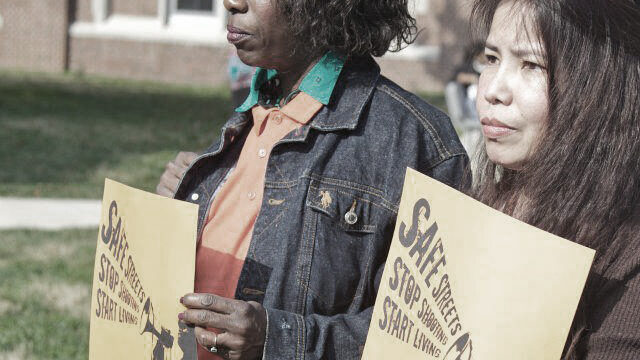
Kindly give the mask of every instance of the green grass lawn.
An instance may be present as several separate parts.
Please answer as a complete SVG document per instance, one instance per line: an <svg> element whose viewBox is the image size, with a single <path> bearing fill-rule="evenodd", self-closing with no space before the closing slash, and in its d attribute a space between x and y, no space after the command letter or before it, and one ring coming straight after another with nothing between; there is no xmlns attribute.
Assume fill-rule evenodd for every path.
<svg viewBox="0 0 640 360"><path fill-rule="evenodd" d="M447 112L446 100L445 99L444 93L440 92L419 92L416 94L426 101L440 109L445 112Z"/></svg>
<svg viewBox="0 0 640 360"><path fill-rule="evenodd" d="M21 231L0 231L0 299L0 359L86 359L88 355L90 294L96 242L98 231L94 230L73 230L53 232L20 230Z"/></svg>
<svg viewBox="0 0 640 360"><path fill-rule="evenodd" d="M161 84L119 81L63 75L0 73L0 196L76 197L101 198L104 178L108 177L147 190L153 190L166 162L174 158L178 150L203 150L218 136L220 128L231 112L228 89L181 87Z"/></svg>
<svg viewBox="0 0 640 360"><path fill-rule="evenodd" d="M0 72L0 196L101 198L104 178L108 177L138 188L153 191L166 162L174 158L178 150L204 150L219 134L219 129L231 113L229 91L225 89L201 88L64 75L29 74ZM439 107L444 108L444 97L437 93L422 93L422 97Z"/></svg>

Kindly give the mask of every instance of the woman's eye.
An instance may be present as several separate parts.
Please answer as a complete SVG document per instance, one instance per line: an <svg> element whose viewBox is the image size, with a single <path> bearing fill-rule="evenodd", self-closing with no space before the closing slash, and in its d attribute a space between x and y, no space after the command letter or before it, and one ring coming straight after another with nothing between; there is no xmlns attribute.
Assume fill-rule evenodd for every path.
<svg viewBox="0 0 640 360"><path fill-rule="evenodd" d="M528 61L524 61L523 64L523 68L529 70L543 70L543 67L540 65L534 62Z"/></svg>
<svg viewBox="0 0 640 360"><path fill-rule="evenodd" d="M487 54L488 55L485 55L487 63L490 64L496 64L498 62L498 58L496 56Z"/></svg>

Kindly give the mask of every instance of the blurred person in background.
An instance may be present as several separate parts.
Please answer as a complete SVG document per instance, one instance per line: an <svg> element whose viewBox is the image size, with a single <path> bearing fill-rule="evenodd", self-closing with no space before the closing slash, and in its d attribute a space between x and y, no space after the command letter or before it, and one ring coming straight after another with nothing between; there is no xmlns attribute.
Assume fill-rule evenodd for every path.
<svg viewBox="0 0 640 360"><path fill-rule="evenodd" d="M473 42L466 47L464 58L462 63L455 69L452 77L445 87L445 98L449 115L454 125L458 131L463 145L472 158L481 139L480 124L475 104L476 100L479 76L486 64L484 53L484 44L477 42Z"/></svg>

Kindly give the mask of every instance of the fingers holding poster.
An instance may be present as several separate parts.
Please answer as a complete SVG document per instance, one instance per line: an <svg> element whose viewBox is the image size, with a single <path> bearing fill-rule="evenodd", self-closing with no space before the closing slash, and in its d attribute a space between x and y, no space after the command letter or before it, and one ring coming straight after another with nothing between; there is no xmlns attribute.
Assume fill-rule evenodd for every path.
<svg viewBox="0 0 640 360"><path fill-rule="evenodd" d="M192 292L195 263L195 237L197 214L196 206L147 193L107 180L103 202L103 217L99 231L94 272L91 318L90 343L90 359L134 358L167 359L195 359L195 339L192 330L177 321L177 314L183 309L178 300L185 293Z"/></svg>
<svg viewBox="0 0 640 360"><path fill-rule="evenodd" d="M408 168L394 236L376 301L363 359L383 359L387 358L464 360L477 359L559 359L594 254L593 251L529 226L483 205L450 188ZM566 274L562 278L549 274ZM548 297L551 290L556 296Z"/></svg>

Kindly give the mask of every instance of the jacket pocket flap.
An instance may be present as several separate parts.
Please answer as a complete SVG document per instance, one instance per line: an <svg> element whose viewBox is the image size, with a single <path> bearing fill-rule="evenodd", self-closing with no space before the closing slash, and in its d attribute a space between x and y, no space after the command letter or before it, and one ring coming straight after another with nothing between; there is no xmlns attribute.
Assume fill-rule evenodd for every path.
<svg viewBox="0 0 640 360"><path fill-rule="evenodd" d="M375 222L375 209L371 202L362 195L350 190L346 190L339 187L333 187L317 186L310 185L306 203L307 207L324 214L332 219L337 224L346 231L351 232L371 233L375 232L376 227Z"/></svg>

